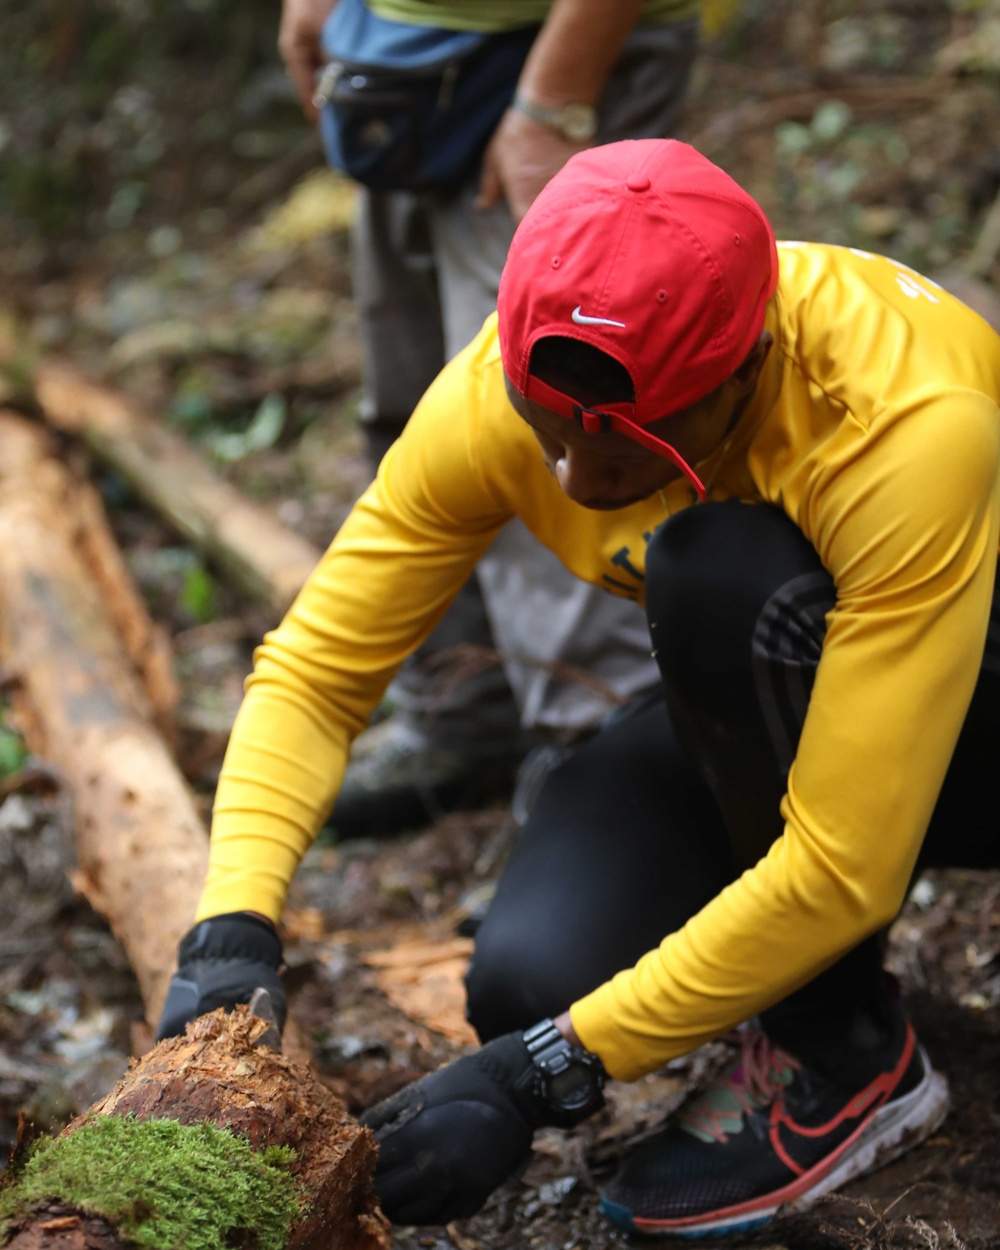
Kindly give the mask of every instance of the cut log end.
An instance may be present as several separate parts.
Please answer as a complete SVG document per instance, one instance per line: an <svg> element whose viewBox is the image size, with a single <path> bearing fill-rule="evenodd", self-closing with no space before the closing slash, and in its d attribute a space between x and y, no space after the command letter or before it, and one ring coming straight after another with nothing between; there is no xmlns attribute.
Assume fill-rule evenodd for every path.
<svg viewBox="0 0 1000 1250"><path fill-rule="evenodd" d="M388 1250L390 1228L378 1209L372 1185L376 1148L370 1133L355 1122L332 1093L306 1067L258 1043L268 1024L239 1008L229 1015L220 1010L190 1024L184 1037L165 1040L132 1066L111 1092L68 1126L60 1138L67 1137L100 1117L134 1117L139 1121L170 1119L188 1126L206 1124L230 1130L259 1153L270 1147L288 1147L296 1153L291 1172L304 1199L303 1213L289 1230L287 1250ZM89 1227L90 1217L75 1209L65 1194L47 1196L44 1206L8 1230L8 1249L114 1250L128 1240L92 1240L106 1233ZM220 1229L219 1246L229 1243ZM112 1225L110 1235L121 1235Z"/></svg>

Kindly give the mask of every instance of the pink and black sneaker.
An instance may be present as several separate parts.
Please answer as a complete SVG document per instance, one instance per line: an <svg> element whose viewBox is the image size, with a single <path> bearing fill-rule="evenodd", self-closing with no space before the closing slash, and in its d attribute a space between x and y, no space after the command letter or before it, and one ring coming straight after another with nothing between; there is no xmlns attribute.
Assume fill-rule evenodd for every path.
<svg viewBox="0 0 1000 1250"><path fill-rule="evenodd" d="M856 1177L895 1158L935 1130L946 1116L950 1100L945 1078L933 1071L909 1024L905 1023L878 1073L862 1087L848 1088L808 1067L772 1043L762 1031L746 1028L739 1033L740 1056L704 1091L689 1102L671 1125L633 1151L602 1194L602 1211L616 1223L632 1232L693 1237L745 1232L767 1222L781 1209L801 1209Z"/></svg>

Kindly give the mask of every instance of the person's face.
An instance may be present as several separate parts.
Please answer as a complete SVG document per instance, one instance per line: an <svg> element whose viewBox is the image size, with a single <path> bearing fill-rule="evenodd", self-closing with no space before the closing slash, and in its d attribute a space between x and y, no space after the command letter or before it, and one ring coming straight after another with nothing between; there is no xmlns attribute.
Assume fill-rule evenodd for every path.
<svg viewBox="0 0 1000 1250"><path fill-rule="evenodd" d="M671 461L616 431L586 433L580 425L522 396L505 376L508 396L513 407L532 429L551 473L567 497L587 508L610 511L624 508L654 495L684 474ZM692 466L704 461L721 446L749 402L770 344L770 335L765 335L740 369L705 399L645 428L671 445Z"/></svg>

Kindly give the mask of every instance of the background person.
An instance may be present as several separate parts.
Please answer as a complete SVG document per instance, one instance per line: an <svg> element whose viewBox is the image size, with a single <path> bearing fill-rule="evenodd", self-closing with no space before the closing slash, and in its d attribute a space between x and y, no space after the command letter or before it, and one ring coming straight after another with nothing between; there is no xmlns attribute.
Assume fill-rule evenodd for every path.
<svg viewBox="0 0 1000 1250"><path fill-rule="evenodd" d="M466 184L446 193L361 192L354 234L353 275L362 348L363 420L374 470L444 363L470 342L495 307L498 281L515 226L548 179L574 154L592 143L673 133L698 43L696 0L377 0L371 6L380 16L426 26L501 31L539 21L540 29L521 75L513 107L504 115L477 172ZM505 788L527 748L551 737L562 742L594 727L609 710L609 699L625 698L656 683L640 606L573 580L516 520L496 536L471 580L413 663L405 666L390 692L397 714L360 740L332 818L341 835L381 833L425 820L439 809L490 797ZM318 117L312 99L322 58L320 39L332 0L284 0L278 45L310 121ZM456 683L443 680L439 662L457 644L471 644L503 658ZM585 670L595 682L583 686L565 678L569 669Z"/></svg>
<svg viewBox="0 0 1000 1250"><path fill-rule="evenodd" d="M367 1113L380 1142L379 1193L392 1219L436 1223L471 1213L528 1155L538 1125L571 1125L601 1106L603 1075L632 1080L743 1022L740 1059L665 1129L629 1156L605 1193L605 1210L626 1227L653 1232L708 1232L753 1227L787 1202L807 1202L927 1136L947 1113L947 1083L931 1067L881 966L880 933L898 911L914 873L923 863L998 864L990 785L1000 714L1000 607L995 592L1000 503L1000 340L979 317L905 266L855 249L775 242L761 209L719 169L682 143L649 141L614 145L578 155L541 195L516 235L500 289L499 316L442 372L281 626L264 640L231 741L216 803L209 876L160 1027L166 1033L213 1006L244 1000L259 983L279 994L277 921L289 879L336 791L350 741L404 656L422 640L493 536L514 514L578 576L598 585L612 571L644 593L663 697L635 699L547 778L480 931L468 977L468 1015L485 1044Z"/></svg>

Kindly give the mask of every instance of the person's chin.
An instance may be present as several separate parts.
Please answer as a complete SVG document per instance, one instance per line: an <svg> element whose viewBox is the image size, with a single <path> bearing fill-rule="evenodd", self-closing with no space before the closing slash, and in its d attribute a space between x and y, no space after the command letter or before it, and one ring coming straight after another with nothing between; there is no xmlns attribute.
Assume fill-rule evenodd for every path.
<svg viewBox="0 0 1000 1250"><path fill-rule="evenodd" d="M597 499L585 501L582 506L588 509L605 512L618 511L632 506L643 501L649 497L650 492L645 492L622 499Z"/></svg>

